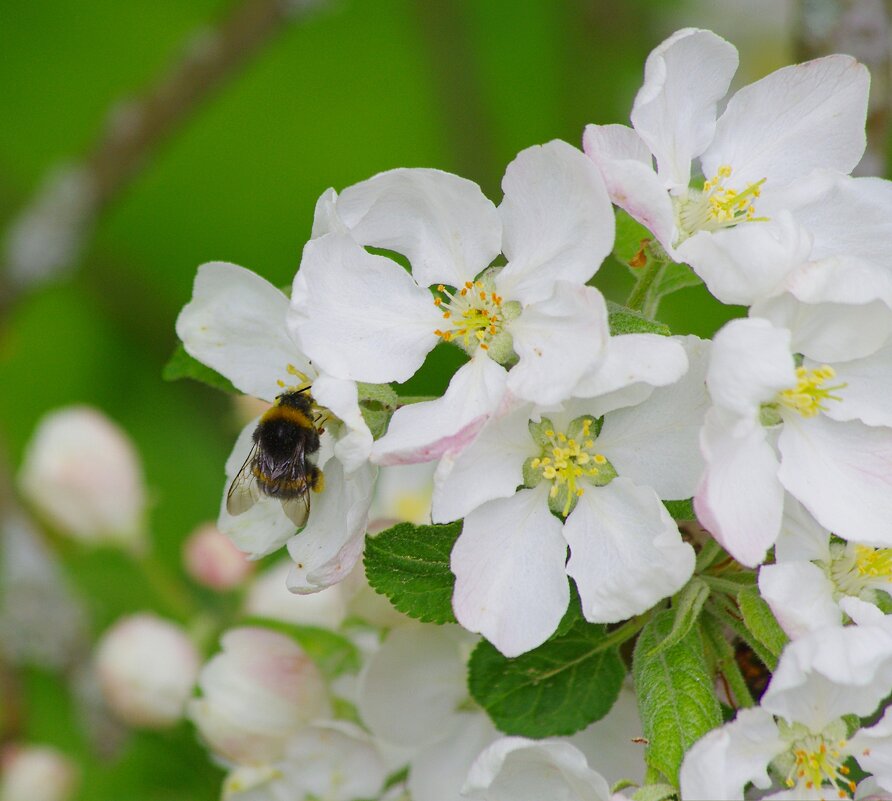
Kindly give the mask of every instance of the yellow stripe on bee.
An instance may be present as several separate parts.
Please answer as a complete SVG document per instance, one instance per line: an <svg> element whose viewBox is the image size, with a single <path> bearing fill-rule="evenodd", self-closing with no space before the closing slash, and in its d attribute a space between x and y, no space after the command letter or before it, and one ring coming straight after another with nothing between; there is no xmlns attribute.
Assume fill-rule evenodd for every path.
<svg viewBox="0 0 892 801"><path fill-rule="evenodd" d="M298 409L290 406L280 405L275 405L265 412L262 417L260 422L265 423L277 420L284 420L292 423L302 428L314 428L315 424L308 416Z"/></svg>

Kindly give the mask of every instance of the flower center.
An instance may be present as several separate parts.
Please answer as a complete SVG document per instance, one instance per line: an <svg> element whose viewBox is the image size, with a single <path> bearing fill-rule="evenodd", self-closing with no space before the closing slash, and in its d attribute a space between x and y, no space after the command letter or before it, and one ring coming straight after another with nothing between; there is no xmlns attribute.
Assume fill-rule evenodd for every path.
<svg viewBox="0 0 892 801"><path fill-rule="evenodd" d="M796 372L797 386L778 392L778 403L806 418L816 417L820 411L827 411L824 402L828 400L841 401L841 397L831 394L835 391L846 387L845 383L829 386L823 386L827 381L835 377L835 370L828 365L810 369L801 366L797 368Z"/></svg>
<svg viewBox="0 0 892 801"><path fill-rule="evenodd" d="M286 374L297 379L297 383L289 383L281 379L277 379L276 384L283 389L283 394L306 391L312 388L313 379L290 363L286 365ZM314 416L315 426L319 434L325 433L325 426L329 423L339 424L338 418L327 408L318 404L312 397L312 409Z"/></svg>
<svg viewBox="0 0 892 801"><path fill-rule="evenodd" d="M540 423L530 422L530 434L541 449L540 455L528 459L524 465L524 477L526 486L536 486L542 481L550 482L549 507L555 513L565 517L573 510L577 500L584 494L585 484L602 487L616 476L616 472L605 456L595 449L596 436L593 431L596 420L590 416L583 416L571 422L565 432L556 432L550 420L543 418Z"/></svg>
<svg viewBox="0 0 892 801"><path fill-rule="evenodd" d="M858 597L870 602L874 600L873 588L879 586L892 584L892 548L875 548L870 546L851 543L834 543L831 547L831 561L827 572L838 591L843 595Z"/></svg>
<svg viewBox="0 0 892 801"><path fill-rule="evenodd" d="M496 361L503 362L512 354L510 334L505 330L507 323L520 315L520 303L506 300L496 292L491 276L485 273L481 279L466 282L461 288L452 293L443 283L436 287L438 293L433 302L441 311L445 327L435 329L434 333L444 341L456 343L471 355L478 347L488 352Z"/></svg>
<svg viewBox="0 0 892 801"><path fill-rule="evenodd" d="M734 226L746 222L768 221L768 217L757 217L754 204L766 179L762 179L745 187L741 190L733 189L726 184L732 173L732 168L726 164L718 168L716 175L704 183L702 190L690 189L685 195L674 198L674 209L679 236L676 246L699 231L713 231Z"/></svg>
<svg viewBox="0 0 892 801"><path fill-rule="evenodd" d="M827 784L836 789L839 798L848 798L855 792L856 786L855 782L848 778L850 770L844 763L849 754L844 750L847 744L845 740L830 739L823 733L818 735L809 734L793 742L790 752L793 758L793 763L788 772L785 782L789 788L804 787L811 790L820 788Z"/></svg>

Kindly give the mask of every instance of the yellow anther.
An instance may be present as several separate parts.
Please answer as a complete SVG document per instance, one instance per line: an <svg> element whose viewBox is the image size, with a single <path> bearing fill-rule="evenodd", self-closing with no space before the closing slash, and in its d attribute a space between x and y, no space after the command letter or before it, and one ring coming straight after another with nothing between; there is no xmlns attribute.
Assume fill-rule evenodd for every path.
<svg viewBox="0 0 892 801"><path fill-rule="evenodd" d="M835 390L846 388L844 383L828 387L823 386L825 382L835 377L835 370L827 364L811 369L801 366L796 369L797 386L781 391L778 395L779 403L807 418L815 417L822 411L827 410L823 403L828 400L842 401L842 397L832 394Z"/></svg>

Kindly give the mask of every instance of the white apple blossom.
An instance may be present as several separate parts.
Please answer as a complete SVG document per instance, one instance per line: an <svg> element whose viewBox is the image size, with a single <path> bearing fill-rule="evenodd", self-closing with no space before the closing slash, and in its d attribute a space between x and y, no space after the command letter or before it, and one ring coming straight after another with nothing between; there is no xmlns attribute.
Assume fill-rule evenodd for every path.
<svg viewBox="0 0 892 801"><path fill-rule="evenodd" d="M80 772L76 763L69 757L51 746L43 745L18 745L5 747L0 755L0 801L70 801L74 796L80 780Z"/></svg>
<svg viewBox="0 0 892 801"><path fill-rule="evenodd" d="M825 626L841 626L846 618L840 601L847 598L856 598L875 605L880 599L880 592L892 596L892 549L875 547L855 542L831 541L831 533L815 521L801 505L787 496L781 530L775 546L775 564L761 566L759 573L759 590L783 628L792 639Z"/></svg>
<svg viewBox="0 0 892 801"><path fill-rule="evenodd" d="M340 378L372 382L404 381L416 372L438 341L455 342L471 355L470 362L458 370L443 398L415 407L397 410L386 436L375 444L377 462L427 461L471 436L507 391L531 401L554 402L570 393L578 380L601 361L608 334L606 312L600 292L586 285L612 247L615 220L600 174L581 152L560 140L523 150L508 167L503 181L504 199L498 209L472 182L432 169L398 169L375 176L336 195L331 189L319 201L313 239L307 244L293 288L289 327L302 349L320 368ZM409 259L411 274L391 259L365 251L367 245L395 251ZM421 414L426 420L424 435L404 431ZM508 264L490 266L501 251Z"/></svg>
<svg viewBox="0 0 892 801"><path fill-rule="evenodd" d="M851 797L857 788L845 763L852 756L864 771L873 774L882 790L892 790L892 715L887 711L875 725L849 734L844 715L871 715L892 687L892 636L886 627L868 624L854 627L827 628L809 634L789 644L781 656L778 667L758 707L741 709L735 720L703 736L686 754L680 773L681 796L687 801L710 799L744 799L744 787L750 782L763 791L781 784L786 789L761 797L775 799Z"/></svg>
<svg viewBox="0 0 892 801"><path fill-rule="evenodd" d="M103 634L95 652L95 667L103 697L115 715L130 726L161 729L175 725L183 718L186 704L191 695L200 667L200 657L197 649L181 626L148 613L141 613L120 619Z"/></svg>
<svg viewBox="0 0 892 801"><path fill-rule="evenodd" d="M228 514L224 490L218 526L242 550L256 558L272 552L287 543L294 565L288 586L295 592L314 592L346 577L361 553L375 470L367 461L373 438L360 413L356 383L320 374L292 341L285 324L289 301L284 294L256 274L232 264L217 262L202 265L196 277L192 300L180 312L176 330L189 354L229 379L241 392L271 402L292 384L311 382L313 398L326 418L317 463L324 473L325 489L313 497L309 517L298 537L294 525L275 498L264 497L241 515ZM243 429L226 464L227 488L250 454L256 419Z"/></svg>
<svg viewBox="0 0 892 801"><path fill-rule="evenodd" d="M738 65L736 48L708 30L686 28L673 34L650 54L631 115L633 129L622 125L586 126L583 147L602 172L612 200L649 229L672 259L691 265L716 297L725 303L758 304L758 312L794 330L815 350L807 355L824 360L839 358L834 348L841 331L847 341L858 341L861 357L873 351L892 333L892 256L887 245L892 231L892 183L871 178L855 179L848 176L863 154L869 81L867 69L849 56L835 55L780 69L732 95L720 117L716 112ZM692 182L695 159L699 161L705 183ZM827 328L818 339L809 334Z"/></svg>
<svg viewBox="0 0 892 801"><path fill-rule="evenodd" d="M521 405L491 420L467 449L440 462L432 508L435 523L464 518L463 528L451 554L451 568L456 577L453 607L460 624L487 637L505 656L517 656L543 643L555 630L570 601L567 574L576 581L587 621L612 624L643 612L684 585L693 571L694 555L660 500L690 498L700 477L702 465L695 438L708 403L703 382L707 359L707 343L692 337L681 340L691 361L687 374L673 385L650 390L646 401L615 410L611 402L628 402L630 395L608 380L603 383L606 394L587 399L572 398L553 410ZM634 364L626 367L629 376L639 374Z"/></svg>
<svg viewBox="0 0 892 801"><path fill-rule="evenodd" d="M807 359L798 366L791 349L791 333L760 319L731 320L715 337L707 381L714 405L709 412L700 438L707 469L694 501L698 518L735 559L750 567L760 563L780 532L785 490L798 500L822 525L844 539L880 546L892 545L892 408L887 401L892 373L892 346L887 345L869 357L824 366Z"/></svg>
<svg viewBox="0 0 892 801"><path fill-rule="evenodd" d="M214 656L202 669L198 681L202 696L190 700L188 713L207 743L218 756L237 765L265 767L282 759L290 739L314 720L329 713L329 698L323 677L316 666L296 643L282 634L264 628L244 627L227 631L221 639L222 651Z"/></svg>

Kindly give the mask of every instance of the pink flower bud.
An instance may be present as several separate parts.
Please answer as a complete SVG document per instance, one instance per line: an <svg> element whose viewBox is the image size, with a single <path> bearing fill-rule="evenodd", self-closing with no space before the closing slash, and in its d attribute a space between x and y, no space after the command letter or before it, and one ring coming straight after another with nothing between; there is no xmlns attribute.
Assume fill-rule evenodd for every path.
<svg viewBox="0 0 892 801"><path fill-rule="evenodd" d="M209 523L198 527L185 541L183 551L184 564L186 571L197 583L216 590L225 591L238 586L253 571L253 565L242 551L238 550L228 537L213 524Z"/></svg>
<svg viewBox="0 0 892 801"><path fill-rule="evenodd" d="M73 796L79 777L76 765L68 758L56 749L46 746L13 746L4 750L0 762L2 769L0 780L0 800L5 801L66 801Z"/></svg>
<svg viewBox="0 0 892 801"><path fill-rule="evenodd" d="M146 501L141 467L132 443L121 429L98 411L81 406L59 409L43 418L29 443L19 477L22 493L40 514L63 533L86 542L113 542L121 545L138 546L142 537Z"/></svg>
<svg viewBox="0 0 892 801"><path fill-rule="evenodd" d="M323 677L315 665L296 643L284 635L263 628L239 628L228 631L222 638L223 651L214 656L202 669L199 679L203 697L190 701L189 714L212 749L222 757L239 764L262 764L280 759L287 740L315 718L327 715L329 711L328 697Z"/></svg>
<svg viewBox="0 0 892 801"><path fill-rule="evenodd" d="M181 719L199 671L200 657L193 643L179 626L150 614L143 613L123 618L104 634L97 648L95 663L101 689L107 704L122 721L134 727L161 728L171 726Z"/></svg>

